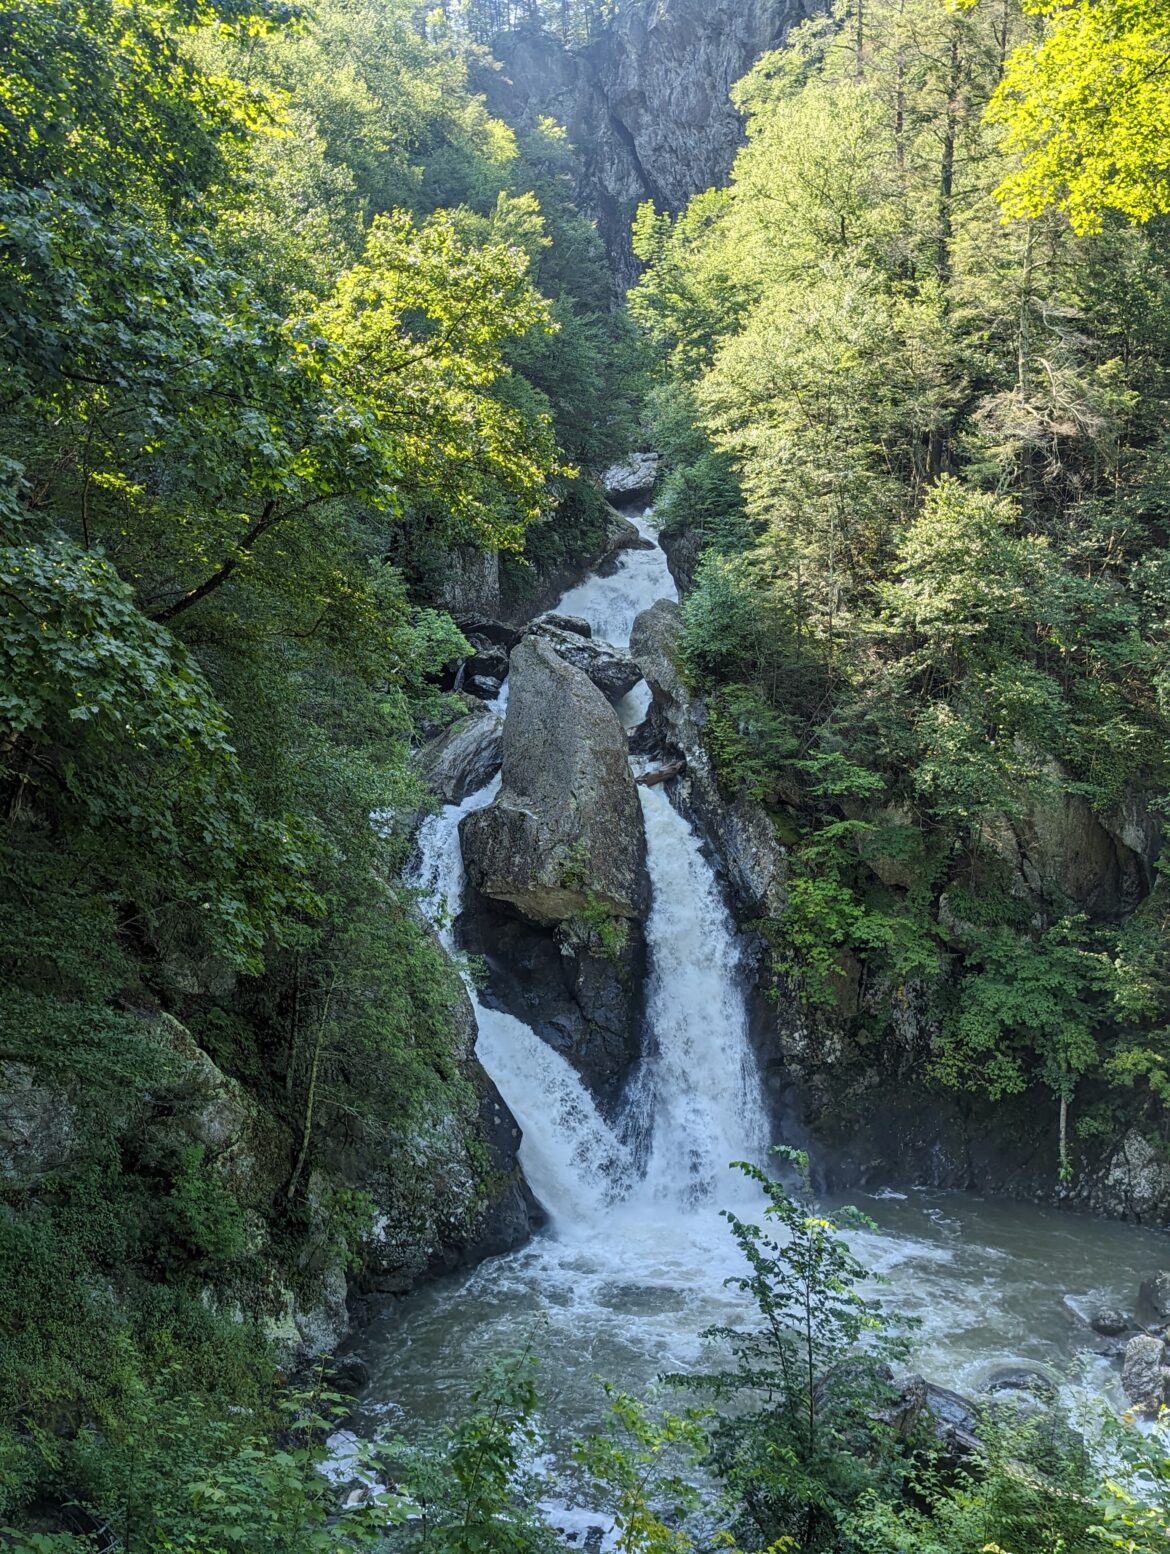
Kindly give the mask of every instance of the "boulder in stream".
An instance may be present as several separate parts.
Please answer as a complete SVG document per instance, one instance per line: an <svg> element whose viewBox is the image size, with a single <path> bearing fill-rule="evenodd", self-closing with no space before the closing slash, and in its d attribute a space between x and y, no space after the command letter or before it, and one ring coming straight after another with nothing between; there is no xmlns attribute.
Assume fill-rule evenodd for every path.
<svg viewBox="0 0 1170 1554"><path fill-rule="evenodd" d="M545 641L560 657L583 673L614 704L622 700L643 677L641 669L632 659L605 643L597 641L573 628L558 626L557 621L575 619L570 617L542 616L529 629L529 636Z"/></svg>
<svg viewBox="0 0 1170 1554"><path fill-rule="evenodd" d="M607 499L613 503L628 505L640 500L648 499L656 483L660 459L656 452L638 452L621 462L610 467L603 475L602 484Z"/></svg>
<svg viewBox="0 0 1170 1554"><path fill-rule="evenodd" d="M451 725L436 739L423 746L416 755L416 766L423 779L444 804L457 804L486 785L501 767L504 723L502 718L483 703L477 703L468 714Z"/></svg>
<svg viewBox="0 0 1170 1554"><path fill-rule="evenodd" d="M628 761L626 737L613 708L585 674L557 654L549 642L530 635L513 652L510 696L503 738L503 785L493 805L469 815L462 826L462 846L469 882L478 892L515 907L531 922L551 926L602 912L616 919L644 919L649 895L641 811Z"/></svg>
<svg viewBox="0 0 1170 1554"><path fill-rule="evenodd" d="M1170 1372L1167 1368L1167 1346L1161 1337L1148 1334L1140 1334L1131 1339L1125 1349L1122 1374L1122 1388L1130 1403L1141 1412L1156 1415L1170 1397Z"/></svg>

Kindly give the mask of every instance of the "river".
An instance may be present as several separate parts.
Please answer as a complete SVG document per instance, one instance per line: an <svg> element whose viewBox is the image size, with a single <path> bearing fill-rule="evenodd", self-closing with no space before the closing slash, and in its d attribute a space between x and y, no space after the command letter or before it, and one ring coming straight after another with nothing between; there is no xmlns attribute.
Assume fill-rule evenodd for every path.
<svg viewBox="0 0 1170 1554"><path fill-rule="evenodd" d="M527 1247L389 1305L364 1335L362 1349L372 1373L363 1408L369 1422L407 1430L445 1420L458 1410L484 1362L529 1346L539 1358L550 1516L580 1533L571 1483L560 1483L568 1443L603 1411L599 1377L641 1391L665 1371L689 1370L704 1362L707 1327L745 1318L742 1298L724 1286L739 1257L719 1209L753 1214L760 1202L729 1161L766 1158L770 1126L748 1030L736 930L699 839L661 788L640 788L653 899L648 924L647 1053L618 1122L609 1125L568 1063L519 1020L476 1002L479 1056L524 1129L521 1165L550 1222ZM1129 1309L1140 1278L1166 1262L1167 1240L1155 1232L1021 1204L911 1188L853 1200L880 1228L851 1236L856 1255L887 1278L884 1300L920 1320L914 1366L935 1381L974 1393L999 1367L1026 1364L1044 1368L1075 1394L1112 1394L1117 1376L1067 1311L1062 1298ZM610 576L592 577L565 595L557 609L589 620L596 637L625 648L635 616L658 599L678 597L657 544L625 553ZM420 832L416 883L448 946L464 888L458 826L465 814L492 801L500 780L426 821ZM628 727L644 716L649 696L643 683L619 709ZM644 536L654 538L649 516L636 520Z"/></svg>

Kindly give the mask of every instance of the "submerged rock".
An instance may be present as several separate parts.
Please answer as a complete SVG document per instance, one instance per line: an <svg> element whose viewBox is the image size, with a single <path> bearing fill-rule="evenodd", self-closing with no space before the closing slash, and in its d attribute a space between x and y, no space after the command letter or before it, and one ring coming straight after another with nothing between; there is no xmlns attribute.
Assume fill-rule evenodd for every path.
<svg viewBox="0 0 1170 1554"><path fill-rule="evenodd" d="M462 826L462 848L470 884L483 894L516 907L529 921L550 926L600 910L616 918L644 918L649 894L641 812L628 762L625 734L614 710L586 675L559 656L548 641L529 636L513 653L511 689L503 741L503 784L493 805L469 815Z"/></svg>

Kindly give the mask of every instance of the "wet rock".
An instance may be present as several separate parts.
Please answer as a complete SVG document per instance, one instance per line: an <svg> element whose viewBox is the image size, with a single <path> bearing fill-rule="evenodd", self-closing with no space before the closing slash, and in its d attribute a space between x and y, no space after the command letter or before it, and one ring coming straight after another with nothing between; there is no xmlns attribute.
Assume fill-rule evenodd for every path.
<svg viewBox="0 0 1170 1554"><path fill-rule="evenodd" d="M879 1411L877 1417L903 1438L911 1438L926 1430L949 1457L956 1458L970 1457L981 1449L978 1437L979 1415L975 1403L955 1392L927 1381L921 1375L909 1375L898 1380L893 1398Z"/></svg>
<svg viewBox="0 0 1170 1554"><path fill-rule="evenodd" d="M632 455L626 460L609 468L602 477L602 484L607 499L612 503L628 505L636 501L649 498L656 483L660 459L658 454L653 452L640 452Z"/></svg>
<svg viewBox="0 0 1170 1554"><path fill-rule="evenodd" d="M498 697L503 683L501 679L492 676L480 675L474 675L465 680L464 689L470 694L484 701L493 701Z"/></svg>
<svg viewBox="0 0 1170 1554"><path fill-rule="evenodd" d="M738 914L746 919L781 915L786 905L787 860L768 813L761 805L742 797L730 803L722 795L704 740L707 719L704 703L688 693L677 665L682 625L681 609L675 602L661 600L634 620L629 651L641 670L652 692L651 718L665 752L678 751L686 759L686 775L681 785L683 803L719 854Z"/></svg>
<svg viewBox="0 0 1170 1554"><path fill-rule="evenodd" d="M368 1385L370 1378L369 1366L357 1353L349 1353L334 1358L327 1368L326 1377L329 1386L337 1391L355 1394L361 1392Z"/></svg>
<svg viewBox="0 0 1170 1554"><path fill-rule="evenodd" d="M502 788L494 804L467 817L462 826L462 847L470 885L483 894L516 907L530 921L552 926L600 909L617 918L645 918L649 893L641 812L627 758L626 737L615 712L594 684L542 639L527 637L513 653L511 690L504 732Z"/></svg>
<svg viewBox="0 0 1170 1554"><path fill-rule="evenodd" d="M598 563L597 570L605 576L617 559L624 551L634 549L652 549L654 542L644 537L633 522L607 503L605 508L606 528L606 546L605 553Z"/></svg>
<svg viewBox="0 0 1170 1554"><path fill-rule="evenodd" d="M1164 1326L1170 1323L1170 1271L1163 1270L1155 1273L1143 1280L1139 1288L1137 1308L1138 1317L1143 1324L1153 1326Z"/></svg>
<svg viewBox="0 0 1170 1554"><path fill-rule="evenodd" d="M522 1021L569 1062L604 1106L616 1100L625 1076L640 1055L645 976L645 949L641 934L631 925L625 945L614 958L597 957L556 929L534 925L475 892L468 892L457 929L459 948L487 964L487 985L480 993L481 1001Z"/></svg>
<svg viewBox="0 0 1170 1554"><path fill-rule="evenodd" d="M517 628L492 617L473 616L461 618L459 622L460 627L470 644L492 644L503 648L508 653L514 648L520 639L522 632Z"/></svg>
<svg viewBox="0 0 1170 1554"><path fill-rule="evenodd" d="M1032 1366L1007 1365L995 1368L983 1381L983 1390L990 1395L1022 1395L1040 1405L1052 1404L1057 1395L1057 1386L1054 1380L1039 1368Z"/></svg>
<svg viewBox="0 0 1170 1554"><path fill-rule="evenodd" d="M587 639L592 639L592 627L589 622L580 617L552 612L547 612L539 618L538 624L553 628L562 632L568 632Z"/></svg>
<svg viewBox="0 0 1170 1554"><path fill-rule="evenodd" d="M484 637L474 636L468 639L475 651L467 663L467 675L474 677L479 676L492 678L500 682L508 675L509 653L507 648Z"/></svg>
<svg viewBox="0 0 1170 1554"><path fill-rule="evenodd" d="M483 704L477 704L474 709L417 752L415 759L418 771L427 784L445 804L457 804L486 785L501 767L504 723L500 716Z"/></svg>
<svg viewBox="0 0 1170 1554"><path fill-rule="evenodd" d="M1170 1374L1166 1366L1167 1354L1166 1345L1160 1337L1143 1334L1132 1338L1126 1346L1122 1374L1122 1388L1130 1403L1141 1412L1153 1415L1168 1401Z"/></svg>
<svg viewBox="0 0 1170 1554"><path fill-rule="evenodd" d="M528 636L547 642L562 659L586 675L611 703L615 704L623 699L643 677L641 669L633 660L606 644L582 635L576 631L557 627L549 616L544 616L532 624Z"/></svg>
<svg viewBox="0 0 1170 1554"><path fill-rule="evenodd" d="M1105 1337L1119 1337L1130 1327L1130 1321L1125 1314L1114 1308L1098 1308L1091 1316L1089 1325L1094 1332Z"/></svg>

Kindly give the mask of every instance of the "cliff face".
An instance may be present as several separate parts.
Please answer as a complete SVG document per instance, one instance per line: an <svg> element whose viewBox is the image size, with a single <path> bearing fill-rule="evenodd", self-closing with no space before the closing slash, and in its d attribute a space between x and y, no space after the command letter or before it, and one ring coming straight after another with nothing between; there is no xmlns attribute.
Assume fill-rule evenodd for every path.
<svg viewBox="0 0 1170 1554"><path fill-rule="evenodd" d="M742 133L742 123L729 98L730 89L765 52L782 44L791 28L819 7L808 0L621 0L609 27L588 48L570 52L552 35L527 29L500 35L492 49L502 68L479 81L493 112L521 130L545 115L564 125L575 151L578 200L596 218L620 289L624 292L637 276L629 226L638 205L649 197L662 209L680 210L693 194L726 180Z"/></svg>

